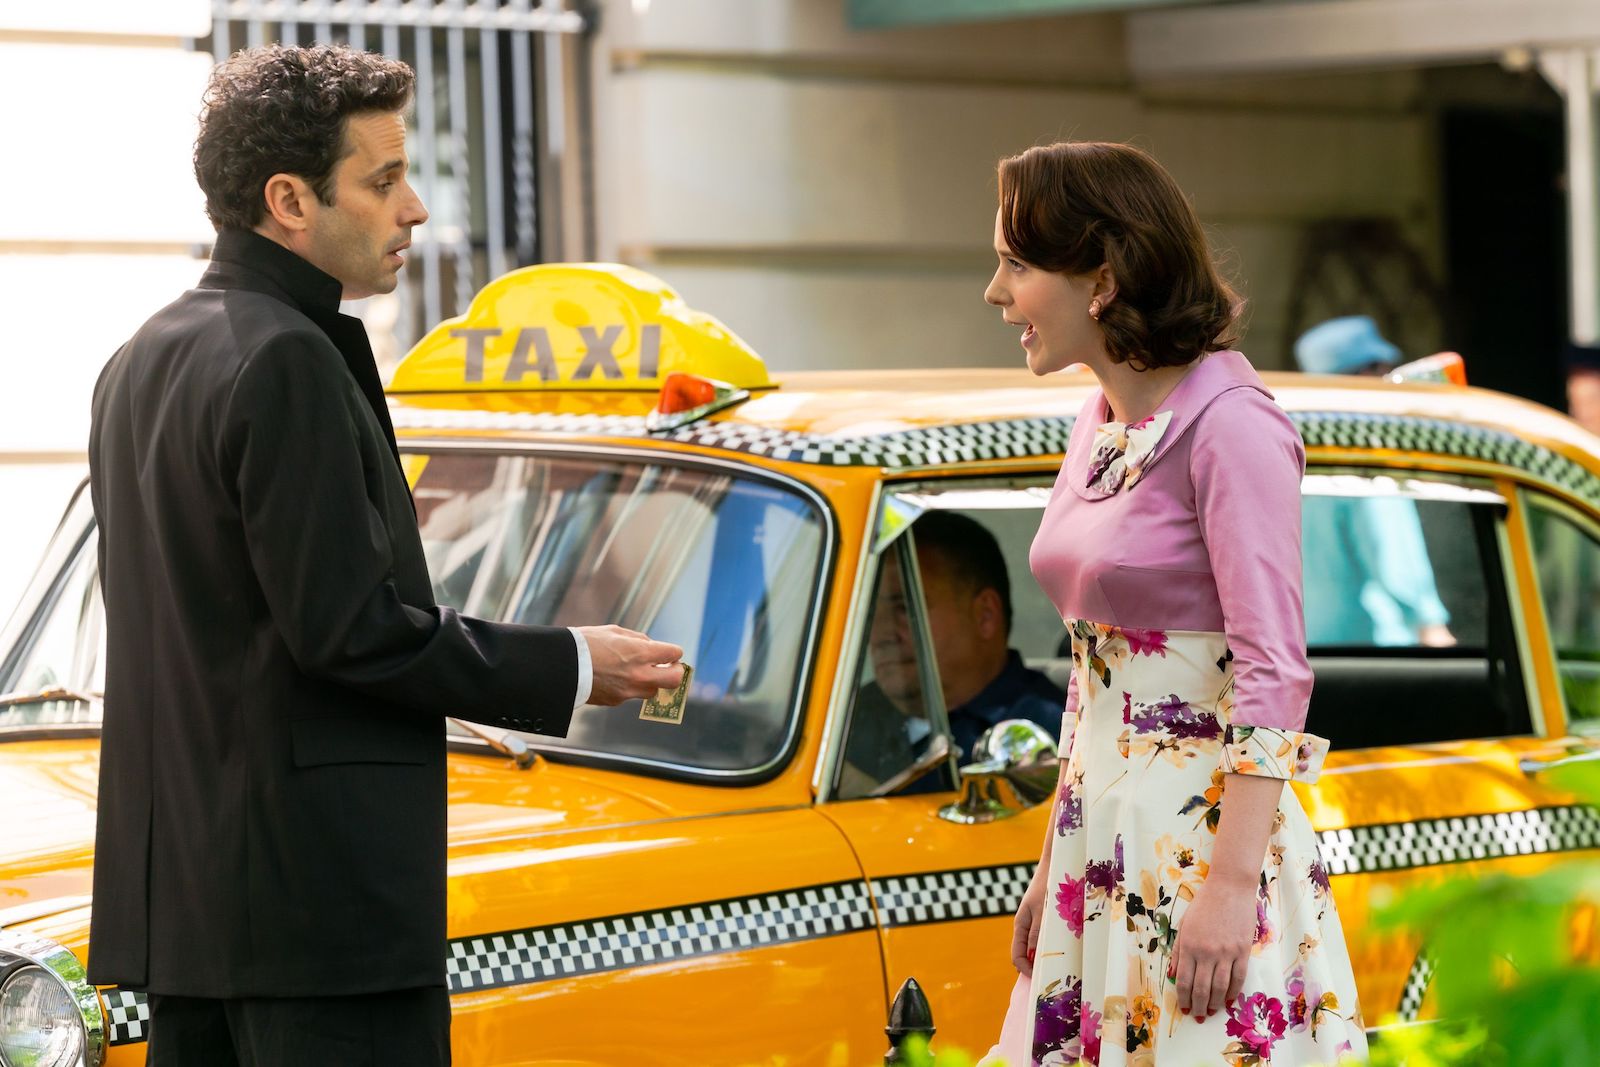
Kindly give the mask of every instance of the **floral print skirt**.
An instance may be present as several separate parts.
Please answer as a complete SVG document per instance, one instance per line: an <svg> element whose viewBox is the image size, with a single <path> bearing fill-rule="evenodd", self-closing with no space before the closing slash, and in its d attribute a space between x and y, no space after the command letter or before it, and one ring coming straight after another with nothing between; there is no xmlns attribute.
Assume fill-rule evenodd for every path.
<svg viewBox="0 0 1600 1067"><path fill-rule="evenodd" d="M1311 779L1327 745L1313 736L1231 726L1233 680L1231 656L1222 633L1134 630L1071 619L1079 714L1063 728L1067 769L1056 810L1048 892L1028 1001L1033 1007L1032 1064L1140 1065L1144 1067L1331 1064L1366 1053L1364 1030L1343 934L1311 826L1294 792L1285 786L1259 880L1256 941L1242 995L1232 1006L1202 1022L1178 1012L1176 985L1165 974L1186 909L1207 875L1229 772Z"/></svg>

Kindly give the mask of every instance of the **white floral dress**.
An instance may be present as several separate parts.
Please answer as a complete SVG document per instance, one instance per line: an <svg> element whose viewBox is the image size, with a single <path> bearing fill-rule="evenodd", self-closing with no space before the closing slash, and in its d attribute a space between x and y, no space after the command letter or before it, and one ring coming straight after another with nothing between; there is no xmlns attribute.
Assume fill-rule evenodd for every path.
<svg viewBox="0 0 1600 1067"><path fill-rule="evenodd" d="M1337 911L1311 826L1293 790L1285 786L1258 882L1256 938L1241 998L1204 1022L1180 1013L1168 963L1188 905L1204 882L1230 774L1313 780L1328 743L1301 731L1310 684L1299 611L1298 479L1304 463L1297 435L1238 353L1212 353L1178 385L1161 414L1133 426L1105 422L1098 392L1086 406L1032 554L1034 572L1065 618L1071 637L1074 676L1063 733L1064 776L1054 813L1048 896L1025 1010L1032 1020L1010 1019L999 1052L1011 1063L1162 1066L1332 1064L1365 1053L1364 1027Z"/></svg>

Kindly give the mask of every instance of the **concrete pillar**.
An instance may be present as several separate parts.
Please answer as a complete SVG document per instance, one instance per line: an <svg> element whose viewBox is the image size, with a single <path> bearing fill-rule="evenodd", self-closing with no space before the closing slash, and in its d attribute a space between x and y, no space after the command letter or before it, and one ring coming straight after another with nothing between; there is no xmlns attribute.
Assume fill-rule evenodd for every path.
<svg viewBox="0 0 1600 1067"><path fill-rule="evenodd" d="M1600 343L1600 129L1597 125L1597 96L1600 92L1600 50L1575 48L1542 52L1539 58L1540 69L1565 100L1569 246L1571 339L1576 345L1595 346Z"/></svg>

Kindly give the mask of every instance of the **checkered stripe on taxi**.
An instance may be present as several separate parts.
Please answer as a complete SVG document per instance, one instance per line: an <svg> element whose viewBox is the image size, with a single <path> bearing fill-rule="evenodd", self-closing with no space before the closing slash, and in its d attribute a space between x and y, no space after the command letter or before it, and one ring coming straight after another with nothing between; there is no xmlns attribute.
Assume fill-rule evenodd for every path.
<svg viewBox="0 0 1600 1067"><path fill-rule="evenodd" d="M690 426L672 435L671 439L769 457L785 461L834 466L873 466L890 468L924 466L1058 454L1066 450L1073 419L1048 417L974 422L863 436L825 436L774 430L731 421Z"/></svg>
<svg viewBox="0 0 1600 1067"><path fill-rule="evenodd" d="M1034 872L1035 864L1026 863L989 867L959 869L875 879L870 883L880 922L886 928L1014 914Z"/></svg>
<svg viewBox="0 0 1600 1067"><path fill-rule="evenodd" d="M473 411L425 410L391 407L391 419L395 429L434 430L512 430L553 433L576 433L606 436L642 436L646 434L644 417L567 413L528 413Z"/></svg>
<svg viewBox="0 0 1600 1067"><path fill-rule="evenodd" d="M1521 470L1567 491L1594 506L1600 507L1600 479L1576 462L1549 449L1505 431L1447 420L1410 416L1337 412L1299 412L1290 414L1308 447L1403 450L1478 459Z"/></svg>
<svg viewBox="0 0 1600 1067"><path fill-rule="evenodd" d="M650 435L643 417L570 414L467 411L428 411L398 407L390 412L397 430L512 430L622 437L646 437L762 456L783 461L835 466L906 467L1059 454L1065 451L1073 423L1073 418L1047 417L995 420L863 435L821 435L757 426L732 420L698 423L667 433Z"/></svg>
<svg viewBox="0 0 1600 1067"><path fill-rule="evenodd" d="M1600 848L1600 810L1576 805L1543 807L1519 811L1371 825L1324 831L1318 834L1319 850L1329 875L1388 871L1502 857Z"/></svg>
<svg viewBox="0 0 1600 1067"><path fill-rule="evenodd" d="M877 925L893 928L1013 914L1036 866L1032 862L899 875L865 881L849 881L605 918L462 938L449 942L447 964L449 991L461 993L628 968L867 930ZM1600 810L1575 805L1321 831L1317 836L1320 854L1330 876L1385 871L1517 855L1600 849ZM144 994L118 989L101 990L111 1046L146 1040L149 1012ZM1401 1018L1415 1018L1434 971L1431 960L1420 955L1407 978L1400 1006Z"/></svg>
<svg viewBox="0 0 1600 1067"><path fill-rule="evenodd" d="M1431 981L1435 967L1434 959L1424 950L1418 954L1408 974L1403 988L1397 1015L1399 1022L1413 1022L1417 1020L1426 993Z"/></svg>
<svg viewBox="0 0 1600 1067"><path fill-rule="evenodd" d="M696 423L656 438L790 461L833 466L903 467L1064 454L1075 417L1050 417L992 420L864 435L820 435L756 426L734 420ZM1414 451L1483 460L1522 470L1600 507L1600 479L1569 458L1505 431L1455 421L1406 415L1335 412L1297 412L1289 414L1308 447ZM477 430L494 429L632 437L650 437L642 417L593 415L422 410L399 407L392 412L396 427L417 430Z"/></svg>
<svg viewBox="0 0 1600 1067"><path fill-rule="evenodd" d="M452 994L641 966L872 929L874 924L865 885L857 880L707 903L454 940L449 945L446 977Z"/></svg>
<svg viewBox="0 0 1600 1067"><path fill-rule="evenodd" d="M149 1009L146 994L120 989L102 989L100 993L105 1015L107 1042L110 1046L144 1041L148 1038Z"/></svg>

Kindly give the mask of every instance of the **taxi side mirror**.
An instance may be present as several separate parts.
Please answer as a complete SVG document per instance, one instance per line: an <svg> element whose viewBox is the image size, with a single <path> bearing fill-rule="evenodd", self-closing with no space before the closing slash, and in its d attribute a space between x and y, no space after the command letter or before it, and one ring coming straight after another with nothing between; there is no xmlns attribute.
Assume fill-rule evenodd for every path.
<svg viewBox="0 0 1600 1067"><path fill-rule="evenodd" d="M939 818L964 825L992 822L1018 814L1047 800L1054 794L1059 772L1059 762L1056 742L1045 729L1033 722L1019 718L1001 721L981 735L974 747L973 762L960 768L960 799L939 809Z"/></svg>

